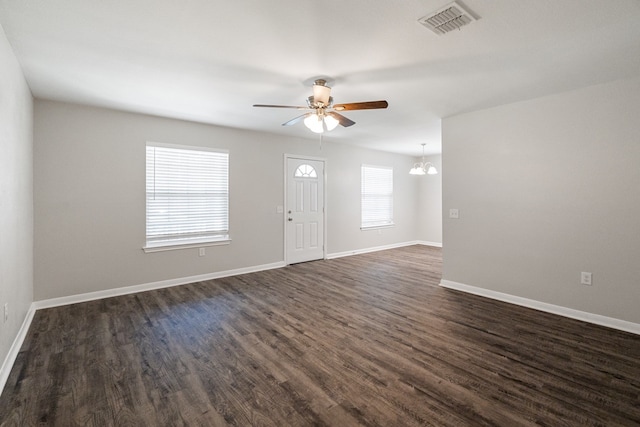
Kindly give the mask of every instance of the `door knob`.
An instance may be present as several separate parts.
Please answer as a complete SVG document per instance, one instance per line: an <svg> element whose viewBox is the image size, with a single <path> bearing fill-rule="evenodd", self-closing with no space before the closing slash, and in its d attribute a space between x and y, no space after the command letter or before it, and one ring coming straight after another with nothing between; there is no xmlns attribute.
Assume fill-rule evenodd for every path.
<svg viewBox="0 0 640 427"><path fill-rule="evenodd" d="M293 219L289 217L288 220L288 221L292 221Z"/></svg>

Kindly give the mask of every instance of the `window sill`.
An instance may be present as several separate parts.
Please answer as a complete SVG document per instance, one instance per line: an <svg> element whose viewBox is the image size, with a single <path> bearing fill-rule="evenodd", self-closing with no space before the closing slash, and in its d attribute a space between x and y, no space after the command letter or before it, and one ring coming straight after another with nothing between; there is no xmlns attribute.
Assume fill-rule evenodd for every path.
<svg viewBox="0 0 640 427"><path fill-rule="evenodd" d="M361 227L360 226L361 231L374 230L380 229L391 228L395 227L395 224L393 223L391 224L381 225L377 226Z"/></svg>
<svg viewBox="0 0 640 427"><path fill-rule="evenodd" d="M227 245L231 243L231 239L229 237L224 239L216 240L212 240L197 242L173 243L165 243L145 246L142 248L145 253L150 253L168 251L186 249L206 247L210 246L214 246Z"/></svg>

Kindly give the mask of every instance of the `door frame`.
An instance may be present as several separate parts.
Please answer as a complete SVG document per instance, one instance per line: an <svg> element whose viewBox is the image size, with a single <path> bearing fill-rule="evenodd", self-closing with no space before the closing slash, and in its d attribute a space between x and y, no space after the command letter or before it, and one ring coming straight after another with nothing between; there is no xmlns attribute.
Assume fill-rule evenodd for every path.
<svg viewBox="0 0 640 427"><path fill-rule="evenodd" d="M286 265L290 265L288 258L288 225L287 217L288 197L288 186L289 182L288 171L288 160L291 159L306 160L322 162L323 166L323 210L322 214L323 230L323 259L327 259L327 182L327 162L326 158L285 153L284 155L283 168L283 175L284 179L283 190L284 201L283 218L283 250L284 248L283 258Z"/></svg>

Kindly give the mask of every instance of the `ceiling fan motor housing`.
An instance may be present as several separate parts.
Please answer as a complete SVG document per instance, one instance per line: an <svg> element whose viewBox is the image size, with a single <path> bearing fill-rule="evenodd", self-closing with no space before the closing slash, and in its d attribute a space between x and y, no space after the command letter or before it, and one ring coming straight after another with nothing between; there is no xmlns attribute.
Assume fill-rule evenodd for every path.
<svg viewBox="0 0 640 427"><path fill-rule="evenodd" d="M309 107L310 108L314 109L323 108L330 108L333 103L333 97L329 96L327 103L323 103L321 104L322 101L317 102L315 96L312 95L307 98L307 103Z"/></svg>

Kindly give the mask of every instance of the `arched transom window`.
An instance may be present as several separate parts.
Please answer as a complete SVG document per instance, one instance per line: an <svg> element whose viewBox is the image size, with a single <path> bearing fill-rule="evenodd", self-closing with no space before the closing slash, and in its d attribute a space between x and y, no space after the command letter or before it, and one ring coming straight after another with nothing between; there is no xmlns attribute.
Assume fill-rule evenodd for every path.
<svg viewBox="0 0 640 427"><path fill-rule="evenodd" d="M296 170L294 174L294 177L310 178L317 178L317 173L316 171L311 165L307 164L301 164Z"/></svg>

